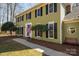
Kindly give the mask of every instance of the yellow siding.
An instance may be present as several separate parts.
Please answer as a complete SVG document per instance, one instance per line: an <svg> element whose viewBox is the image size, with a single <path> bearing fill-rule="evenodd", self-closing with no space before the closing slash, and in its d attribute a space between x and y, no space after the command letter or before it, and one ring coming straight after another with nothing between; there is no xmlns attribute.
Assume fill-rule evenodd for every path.
<svg viewBox="0 0 79 59"><path fill-rule="evenodd" d="M60 43L60 4L57 4L57 12L55 13L53 12L47 15L46 15L45 11L46 13L45 6L47 4L42 4L40 5L35 7L31 9L27 12L27 11L22 14L15 16L18 17L21 15L25 15L24 16L23 26L25 27L25 24L29 22L31 22L33 26L37 24L38 23L43 24L47 24L49 22L53 22L51 21L57 22L57 31L58 39L52 39L46 38L46 34L44 32L43 34L43 38L42 36L41 40L50 41L48 42L53 42ZM36 18L35 17L35 9L40 8L38 7L43 7L43 15ZM26 15L25 14L31 11L31 15L32 15L31 19L26 21ZM32 37L35 38L35 35L33 31L32 33ZM20 23L17 23L17 26L20 26ZM24 31L25 31L25 30L24 29Z"/></svg>

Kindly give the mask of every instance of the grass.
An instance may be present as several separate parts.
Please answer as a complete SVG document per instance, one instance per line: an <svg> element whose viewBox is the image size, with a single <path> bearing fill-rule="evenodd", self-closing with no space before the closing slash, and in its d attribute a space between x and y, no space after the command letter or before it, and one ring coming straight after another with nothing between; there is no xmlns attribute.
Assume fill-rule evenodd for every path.
<svg viewBox="0 0 79 59"><path fill-rule="evenodd" d="M42 53L35 50L31 48L25 46L14 41L10 39L6 40L7 39L4 39L0 41L0 56L42 56Z"/></svg>

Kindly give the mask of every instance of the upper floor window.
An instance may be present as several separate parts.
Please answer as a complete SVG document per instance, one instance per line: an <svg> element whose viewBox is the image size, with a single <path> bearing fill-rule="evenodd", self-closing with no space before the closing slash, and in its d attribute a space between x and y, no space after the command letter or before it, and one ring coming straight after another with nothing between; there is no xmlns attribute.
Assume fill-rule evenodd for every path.
<svg viewBox="0 0 79 59"><path fill-rule="evenodd" d="M35 10L35 17L40 16L42 16L42 7L40 8Z"/></svg>
<svg viewBox="0 0 79 59"><path fill-rule="evenodd" d="M19 22L19 17L17 17L16 20L16 22Z"/></svg>
<svg viewBox="0 0 79 59"><path fill-rule="evenodd" d="M53 12L54 8L54 4L52 3L50 4L49 5L49 11L50 13Z"/></svg>
<svg viewBox="0 0 79 59"><path fill-rule="evenodd" d="M37 14L39 16L41 16L41 10L39 8Z"/></svg>
<svg viewBox="0 0 79 59"><path fill-rule="evenodd" d="M26 15L26 19L31 19L31 12L27 14Z"/></svg>
<svg viewBox="0 0 79 59"><path fill-rule="evenodd" d="M65 13L66 15L70 13L71 11L71 6L69 5L67 5L65 11L66 9Z"/></svg>
<svg viewBox="0 0 79 59"><path fill-rule="evenodd" d="M52 4L47 4L46 7L46 15L49 13L53 12L57 12L57 3L50 3Z"/></svg>
<svg viewBox="0 0 79 59"><path fill-rule="evenodd" d="M16 18L16 22L18 22L18 18Z"/></svg>
<svg viewBox="0 0 79 59"><path fill-rule="evenodd" d="M21 22L22 21L22 17L21 15L19 21Z"/></svg>

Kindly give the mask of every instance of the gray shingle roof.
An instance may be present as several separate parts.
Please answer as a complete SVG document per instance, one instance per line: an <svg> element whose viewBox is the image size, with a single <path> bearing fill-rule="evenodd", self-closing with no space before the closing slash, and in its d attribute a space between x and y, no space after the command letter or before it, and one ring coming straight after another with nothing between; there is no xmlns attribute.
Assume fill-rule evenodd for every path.
<svg viewBox="0 0 79 59"><path fill-rule="evenodd" d="M64 19L65 20L69 19L67 20L72 19L79 19L79 6L75 7L73 7L72 12L65 16Z"/></svg>

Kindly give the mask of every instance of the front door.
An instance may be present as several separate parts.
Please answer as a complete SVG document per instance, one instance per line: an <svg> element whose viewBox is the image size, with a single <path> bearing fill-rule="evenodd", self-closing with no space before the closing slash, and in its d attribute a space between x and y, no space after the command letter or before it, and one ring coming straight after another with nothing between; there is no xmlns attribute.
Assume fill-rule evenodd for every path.
<svg viewBox="0 0 79 59"><path fill-rule="evenodd" d="M31 23L27 23L26 28L26 36L28 37L32 37L32 33L31 29L32 25Z"/></svg>

